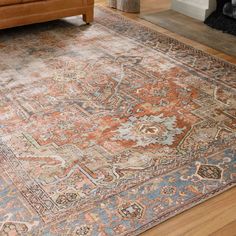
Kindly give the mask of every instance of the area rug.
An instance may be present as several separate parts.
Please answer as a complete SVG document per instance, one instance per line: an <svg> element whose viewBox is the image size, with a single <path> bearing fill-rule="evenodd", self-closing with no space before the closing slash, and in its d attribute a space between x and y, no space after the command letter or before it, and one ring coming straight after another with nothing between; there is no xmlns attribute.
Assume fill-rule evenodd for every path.
<svg viewBox="0 0 236 236"><path fill-rule="evenodd" d="M162 27L170 31L189 39L207 46L209 47L233 56L236 57L236 37L211 28L200 21L184 15L172 10L163 11L154 13L149 13L141 14L139 17L150 22L154 24ZM215 40L219 38L221 40Z"/></svg>
<svg viewBox="0 0 236 236"><path fill-rule="evenodd" d="M236 181L236 66L209 55L102 8L97 8L95 22L89 26L83 25L79 17L43 24L1 31L0 36L0 168L0 235L46 235L50 236L67 235L94 236L137 235L161 222L234 186Z"/></svg>

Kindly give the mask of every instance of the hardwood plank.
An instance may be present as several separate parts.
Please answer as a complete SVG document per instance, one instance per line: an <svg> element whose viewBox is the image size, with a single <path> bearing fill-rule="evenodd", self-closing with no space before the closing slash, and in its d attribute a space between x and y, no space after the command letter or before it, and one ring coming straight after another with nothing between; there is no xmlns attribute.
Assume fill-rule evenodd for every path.
<svg viewBox="0 0 236 236"><path fill-rule="evenodd" d="M141 18L160 26L171 31L198 42L202 44L207 45L218 50L233 56L236 56L236 37L211 28L200 21L187 16L181 14L172 10L166 10L161 12L149 13L142 13ZM219 38L221 40L215 40Z"/></svg>
<svg viewBox="0 0 236 236"><path fill-rule="evenodd" d="M174 38L182 42L195 47L196 48L218 57L230 62L236 64L236 57L231 56L223 53L219 51L212 49L212 48L194 41L195 40L188 39L175 33L168 31L168 30L144 20L139 18L139 14L121 12L121 11L113 9L116 13L123 15L129 18L138 22L143 25L147 26L157 31L166 35ZM167 10L170 8L170 4L171 0L141 0L141 14L146 13L160 12L161 11ZM103 7L108 7L108 1L106 0L95 0L95 4L98 5L105 6Z"/></svg>
<svg viewBox="0 0 236 236"><path fill-rule="evenodd" d="M215 232L222 230L228 225L232 228L230 229L225 228L224 231L227 232L226 230L234 230L236 233L236 198L235 200L236 192L236 188L231 189L190 209L174 217L144 233L142 236L154 236L158 235L173 236L203 236L210 235L214 236ZM221 236L224 236L222 233ZM226 233L225 236L228 236Z"/></svg>
<svg viewBox="0 0 236 236"><path fill-rule="evenodd" d="M221 229L214 232L209 235L210 236L221 236L225 235L230 236L236 236L236 220L235 220L230 223L226 225L222 228Z"/></svg>

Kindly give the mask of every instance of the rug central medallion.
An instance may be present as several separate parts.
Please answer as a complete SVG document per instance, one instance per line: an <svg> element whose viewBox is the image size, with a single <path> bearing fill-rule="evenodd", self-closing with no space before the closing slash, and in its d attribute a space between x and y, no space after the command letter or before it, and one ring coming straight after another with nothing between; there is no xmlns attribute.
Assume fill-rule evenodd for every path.
<svg viewBox="0 0 236 236"><path fill-rule="evenodd" d="M155 144L168 145L168 146L173 145L174 140L176 135L181 134L184 128L176 128L176 117L173 116L164 118L162 114L157 116L146 116L138 118L134 117L129 118L128 122L124 123L119 127L117 135L112 140L130 140L136 142L136 146L140 146L144 147L151 144Z"/></svg>

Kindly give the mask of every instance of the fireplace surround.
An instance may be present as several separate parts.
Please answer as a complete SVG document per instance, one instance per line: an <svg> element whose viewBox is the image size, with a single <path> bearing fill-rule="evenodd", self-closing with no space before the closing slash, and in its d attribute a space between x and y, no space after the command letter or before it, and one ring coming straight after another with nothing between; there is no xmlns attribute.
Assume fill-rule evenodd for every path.
<svg viewBox="0 0 236 236"><path fill-rule="evenodd" d="M223 8L223 14L232 18L236 19L236 0L233 0L230 2L225 3L224 7Z"/></svg>
<svg viewBox="0 0 236 236"><path fill-rule="evenodd" d="M233 11L235 8L232 9L232 7L236 7L235 2L236 4L236 0L217 0L217 6L216 11L215 11L205 20L205 24L206 24L211 27L222 31L226 33L229 33L236 36L236 19L234 19Z"/></svg>

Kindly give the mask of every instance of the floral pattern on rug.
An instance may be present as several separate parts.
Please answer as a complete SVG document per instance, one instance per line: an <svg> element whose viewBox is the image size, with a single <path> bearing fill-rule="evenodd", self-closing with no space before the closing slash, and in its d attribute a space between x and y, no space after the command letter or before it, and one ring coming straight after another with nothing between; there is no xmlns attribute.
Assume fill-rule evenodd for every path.
<svg viewBox="0 0 236 236"><path fill-rule="evenodd" d="M151 227L236 185L236 66L197 50L102 8L96 8L96 21L90 26L83 25L80 17L72 17L65 20L7 30L0 32L0 223L0 235L84 235L89 236L137 235Z"/></svg>

